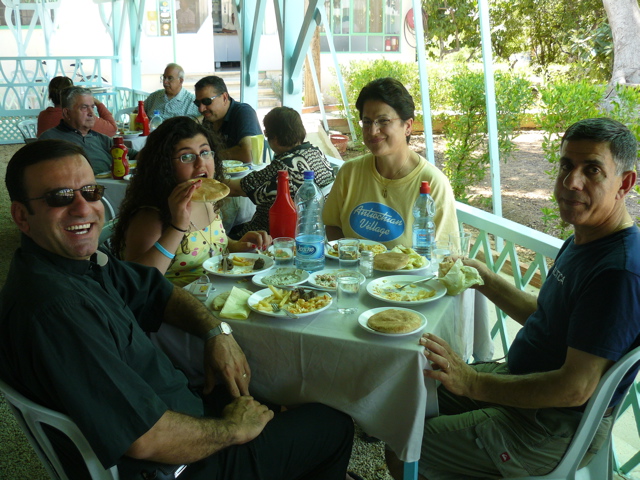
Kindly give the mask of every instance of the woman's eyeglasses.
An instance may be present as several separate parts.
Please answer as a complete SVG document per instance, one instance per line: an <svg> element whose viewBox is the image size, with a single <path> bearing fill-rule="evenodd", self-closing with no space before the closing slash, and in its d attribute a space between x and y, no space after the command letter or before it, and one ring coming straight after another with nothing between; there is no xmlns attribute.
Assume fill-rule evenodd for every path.
<svg viewBox="0 0 640 480"><path fill-rule="evenodd" d="M361 120L359 123L362 129L370 129L374 126L381 129L386 127L390 125L392 121L400 118L399 116L394 118L380 118L374 121L367 119Z"/></svg>
<svg viewBox="0 0 640 480"><path fill-rule="evenodd" d="M29 199L25 201L45 200L48 206L55 208L67 206L71 204L74 200L76 191L79 191L84 199L89 202L101 201L104 193L105 187L101 185L87 185L78 189L64 188L53 190L44 194L43 196Z"/></svg>
<svg viewBox="0 0 640 480"><path fill-rule="evenodd" d="M224 93L222 93L212 97L208 98L204 98L201 100L194 100L194 102L195 106L199 108L201 104L207 106L211 105L214 99L215 99L219 97Z"/></svg>
<svg viewBox="0 0 640 480"><path fill-rule="evenodd" d="M178 159L183 163L187 164L192 163L199 157L203 160L207 160L213 156L214 152L212 151L204 151L199 154L190 153L188 154L184 154L174 158L174 159Z"/></svg>

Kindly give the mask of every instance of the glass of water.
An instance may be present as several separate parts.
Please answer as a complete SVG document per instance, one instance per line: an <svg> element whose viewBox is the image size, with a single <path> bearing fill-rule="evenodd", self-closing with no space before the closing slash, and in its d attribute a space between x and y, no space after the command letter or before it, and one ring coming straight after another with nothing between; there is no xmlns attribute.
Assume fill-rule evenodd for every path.
<svg viewBox="0 0 640 480"><path fill-rule="evenodd" d="M439 265L443 259L451 254L448 242L436 242L433 249L432 253L433 267L433 271L437 273Z"/></svg>
<svg viewBox="0 0 640 480"><path fill-rule="evenodd" d="M294 252L295 240L290 237L278 237L273 240L274 258L275 267L294 267Z"/></svg>
<svg viewBox="0 0 640 480"><path fill-rule="evenodd" d="M357 312L358 308L357 307L359 295L360 283L360 278L357 271L346 271L338 273L336 278L337 300L338 312L342 314L349 314Z"/></svg>
<svg viewBox="0 0 640 480"><path fill-rule="evenodd" d="M451 255L459 256L468 258L469 256L471 244L471 234L461 231L460 233L454 234L449 234L449 249Z"/></svg>
<svg viewBox="0 0 640 480"><path fill-rule="evenodd" d="M355 269L358 267L359 253L359 239L351 238L338 239L338 247L339 267L342 269Z"/></svg>

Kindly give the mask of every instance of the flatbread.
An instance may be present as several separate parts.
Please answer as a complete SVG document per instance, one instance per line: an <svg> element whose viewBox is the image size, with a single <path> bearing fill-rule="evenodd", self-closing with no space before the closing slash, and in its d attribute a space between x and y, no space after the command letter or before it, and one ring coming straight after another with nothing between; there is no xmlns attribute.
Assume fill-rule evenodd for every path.
<svg viewBox="0 0 640 480"><path fill-rule="evenodd" d="M225 197L229 194L230 190L228 186L214 179L207 178L203 178L200 187L196 189L191 198L191 201L200 203L215 202Z"/></svg>
<svg viewBox="0 0 640 480"><path fill-rule="evenodd" d="M399 270L407 266L410 260L410 256L406 254L397 252L389 252L385 253L380 253L374 257L374 269L378 270L391 271Z"/></svg>
<svg viewBox="0 0 640 480"><path fill-rule="evenodd" d="M384 333L405 333L413 331L419 328L422 323L421 317L415 313L407 310L389 309L372 315L367 321L367 325L372 329Z"/></svg>
<svg viewBox="0 0 640 480"><path fill-rule="evenodd" d="M441 279L442 278L450 271L453 266L455 262L449 259L450 260L444 260L439 264L438 275Z"/></svg>

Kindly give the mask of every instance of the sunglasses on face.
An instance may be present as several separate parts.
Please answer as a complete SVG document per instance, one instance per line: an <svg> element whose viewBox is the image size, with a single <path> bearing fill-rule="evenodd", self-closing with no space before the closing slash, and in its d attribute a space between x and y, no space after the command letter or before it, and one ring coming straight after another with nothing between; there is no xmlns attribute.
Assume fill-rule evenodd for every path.
<svg viewBox="0 0 640 480"><path fill-rule="evenodd" d="M190 153L188 154L184 154L174 158L174 159L178 159L183 163L187 164L189 163L193 163L198 157L205 161L212 157L214 153L213 151L204 151L199 154Z"/></svg>
<svg viewBox="0 0 640 480"><path fill-rule="evenodd" d="M201 104L207 106L211 105L214 99L218 98L219 97L224 94L221 93L213 97L204 98L201 100L194 100L194 102L195 106L199 108Z"/></svg>
<svg viewBox="0 0 640 480"><path fill-rule="evenodd" d="M45 200L48 206L56 208L70 205L75 200L75 192L79 191L84 199L89 202L101 201L104 193L105 187L101 185L87 185L78 189L64 188L53 190L44 194L43 196L29 199L25 201Z"/></svg>

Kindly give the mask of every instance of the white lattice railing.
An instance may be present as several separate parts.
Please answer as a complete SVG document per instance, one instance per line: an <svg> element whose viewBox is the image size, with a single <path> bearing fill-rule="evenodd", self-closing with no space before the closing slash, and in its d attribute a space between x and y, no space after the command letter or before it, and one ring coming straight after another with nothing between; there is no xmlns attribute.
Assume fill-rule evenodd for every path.
<svg viewBox="0 0 640 480"><path fill-rule="evenodd" d="M534 279L544 283L548 272L548 261L555 258L563 242L561 240L517 223L457 202L457 213L460 224L478 230L478 234L470 253L470 257L481 259L484 255L484 260L488 267L495 272L501 271L513 277L514 285L523 291ZM507 331L507 321L516 322L508 318L503 311L496 307L497 323L492 326L491 335L494 340L499 336L504 352L508 351L510 341ZM631 407L636 421L636 429L640 436L640 383L636 380L625 400L622 409L622 414ZM617 471L624 474L628 473L640 464L640 450L622 465L614 448L614 461ZM517 247L522 247L535 253L534 261L527 265L522 263L517 254ZM504 246L497 253L493 247L496 238L503 239Z"/></svg>

